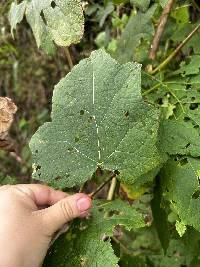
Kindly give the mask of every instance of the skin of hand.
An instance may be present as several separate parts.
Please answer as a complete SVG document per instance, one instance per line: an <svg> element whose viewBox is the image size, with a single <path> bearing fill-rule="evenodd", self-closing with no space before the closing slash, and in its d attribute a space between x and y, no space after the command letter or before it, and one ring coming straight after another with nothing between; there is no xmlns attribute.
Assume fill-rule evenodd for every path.
<svg viewBox="0 0 200 267"><path fill-rule="evenodd" d="M87 195L80 193L73 195L68 195L63 192L55 190L47 186L31 184L33 185L16 185L14 186L8 185L0 187L0 267L37 267L41 266L48 249L53 236L64 224L77 217L86 217L91 206L91 200Z"/></svg>

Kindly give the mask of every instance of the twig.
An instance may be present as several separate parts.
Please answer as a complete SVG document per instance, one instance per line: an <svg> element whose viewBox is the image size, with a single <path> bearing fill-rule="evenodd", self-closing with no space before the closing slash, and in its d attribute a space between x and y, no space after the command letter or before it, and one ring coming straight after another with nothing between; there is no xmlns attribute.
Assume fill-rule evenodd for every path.
<svg viewBox="0 0 200 267"><path fill-rule="evenodd" d="M73 63L69 49L69 47L65 47L64 49L68 62L70 70L72 70L73 66L74 67Z"/></svg>
<svg viewBox="0 0 200 267"><path fill-rule="evenodd" d="M84 188L86 184L85 182L80 188L79 191L79 193L83 193L84 192Z"/></svg>
<svg viewBox="0 0 200 267"><path fill-rule="evenodd" d="M165 26L167 22L168 17L173 5L174 0L169 0L165 7L164 8L158 24L157 30L154 36L151 47L149 54L149 59L150 59L154 60L156 57L156 52L157 52L161 37L163 33Z"/></svg>
<svg viewBox="0 0 200 267"><path fill-rule="evenodd" d="M112 173L111 177L110 177L103 183L93 192L88 195L92 198L107 184L115 177L116 177L116 174Z"/></svg>
<svg viewBox="0 0 200 267"><path fill-rule="evenodd" d="M15 152L10 152L10 156L12 156L18 163L22 164L23 162L22 158Z"/></svg>
<svg viewBox="0 0 200 267"><path fill-rule="evenodd" d="M152 70L150 74L154 74L161 70L163 68L167 65L169 64L169 63L179 52L188 42L193 36L200 28L200 23L199 25L194 28L194 29L185 39L169 56L155 69L153 71Z"/></svg>
<svg viewBox="0 0 200 267"><path fill-rule="evenodd" d="M117 176L113 177L111 183L108 194L107 199L107 200L111 201L113 199L117 183L117 178L115 177Z"/></svg>

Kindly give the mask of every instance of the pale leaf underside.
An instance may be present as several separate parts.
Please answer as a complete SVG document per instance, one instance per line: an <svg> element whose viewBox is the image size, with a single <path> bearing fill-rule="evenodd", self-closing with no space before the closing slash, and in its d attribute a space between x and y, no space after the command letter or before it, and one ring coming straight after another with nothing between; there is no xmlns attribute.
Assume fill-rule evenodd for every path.
<svg viewBox="0 0 200 267"><path fill-rule="evenodd" d="M29 1L25 0L23 2L17 5L16 3L12 3L9 15L9 18L12 32L21 21L25 15L28 23L31 27L36 40L38 46L45 50L47 52L51 52L54 47L54 43L60 46L68 46L74 43L78 43L83 36L84 28L84 19L83 12L80 0L33 0Z"/></svg>

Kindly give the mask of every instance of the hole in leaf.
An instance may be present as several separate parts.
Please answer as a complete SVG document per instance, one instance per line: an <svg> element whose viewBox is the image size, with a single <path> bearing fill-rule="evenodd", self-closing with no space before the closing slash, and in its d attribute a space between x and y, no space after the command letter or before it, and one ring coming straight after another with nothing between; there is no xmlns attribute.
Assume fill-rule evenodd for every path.
<svg viewBox="0 0 200 267"><path fill-rule="evenodd" d="M44 14L43 9L40 13L40 15L45 25L47 25L47 22L45 17Z"/></svg>
<svg viewBox="0 0 200 267"><path fill-rule="evenodd" d="M119 175L120 173L117 169L116 171L115 169L114 174Z"/></svg>
<svg viewBox="0 0 200 267"><path fill-rule="evenodd" d="M127 110L124 114L125 117L129 117L129 112Z"/></svg>
<svg viewBox="0 0 200 267"><path fill-rule="evenodd" d="M179 161L181 162L179 162L181 166L183 166L187 164L188 162L187 158L184 158Z"/></svg>
<svg viewBox="0 0 200 267"><path fill-rule="evenodd" d="M184 117L184 121L186 122L190 120L190 118L188 117Z"/></svg>
<svg viewBox="0 0 200 267"><path fill-rule="evenodd" d="M84 110L80 110L80 115L84 115Z"/></svg>
<svg viewBox="0 0 200 267"><path fill-rule="evenodd" d="M38 150L36 150L35 152L37 155L38 151Z"/></svg>
<svg viewBox="0 0 200 267"><path fill-rule="evenodd" d="M41 173L38 173L39 178L41 175Z"/></svg>
<svg viewBox="0 0 200 267"><path fill-rule="evenodd" d="M41 166L39 165L36 166L36 171L40 170L41 168Z"/></svg>
<svg viewBox="0 0 200 267"><path fill-rule="evenodd" d="M192 144L189 143L184 147L187 148Z"/></svg>
<svg viewBox="0 0 200 267"><path fill-rule="evenodd" d="M58 176L54 179L57 181L61 180L63 178L60 176Z"/></svg>
<svg viewBox="0 0 200 267"><path fill-rule="evenodd" d="M186 90L190 90L191 88L191 84L187 84L186 86Z"/></svg>
<svg viewBox="0 0 200 267"><path fill-rule="evenodd" d="M160 105L164 104L163 103L163 99L162 98L158 98L160 99L157 99L157 103Z"/></svg>
<svg viewBox="0 0 200 267"><path fill-rule="evenodd" d="M194 110L198 108L198 103L191 103L189 107L191 109L189 110Z"/></svg>
<svg viewBox="0 0 200 267"><path fill-rule="evenodd" d="M53 9L57 6L56 5L55 1L53 1L51 2L51 6Z"/></svg>
<svg viewBox="0 0 200 267"><path fill-rule="evenodd" d="M67 150L68 152L72 152L73 150L72 146L71 148L70 146Z"/></svg>
<svg viewBox="0 0 200 267"><path fill-rule="evenodd" d="M192 198L194 199L198 199L200 196L200 189L198 189L193 193Z"/></svg>
<svg viewBox="0 0 200 267"><path fill-rule="evenodd" d="M195 126L192 128L197 129L199 128L199 125L193 125Z"/></svg>
<svg viewBox="0 0 200 267"><path fill-rule="evenodd" d="M102 242L103 241L105 242L109 240L109 237L107 236L103 236L102 238Z"/></svg>
<svg viewBox="0 0 200 267"><path fill-rule="evenodd" d="M195 101L195 97L191 97L191 100L194 101Z"/></svg>
<svg viewBox="0 0 200 267"><path fill-rule="evenodd" d="M88 118L88 122L91 123L92 123L94 118L91 116Z"/></svg>

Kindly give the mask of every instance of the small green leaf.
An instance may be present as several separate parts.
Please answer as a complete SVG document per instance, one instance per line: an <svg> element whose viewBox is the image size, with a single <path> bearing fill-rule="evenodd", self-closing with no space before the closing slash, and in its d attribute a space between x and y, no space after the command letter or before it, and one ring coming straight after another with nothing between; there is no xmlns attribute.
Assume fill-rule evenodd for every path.
<svg viewBox="0 0 200 267"><path fill-rule="evenodd" d="M130 0L130 3L135 6L139 8L141 11L145 12L148 8L150 4L150 0Z"/></svg>
<svg viewBox="0 0 200 267"><path fill-rule="evenodd" d="M107 18L114 10L115 9L113 4L112 2L108 2L105 8L105 9L102 10L101 18L99 24L101 28L104 24Z"/></svg>
<svg viewBox="0 0 200 267"><path fill-rule="evenodd" d="M15 3L17 2L13 2L11 5L10 11L9 14L9 20L11 27L11 32L13 36L13 30L17 30L16 29L17 24L21 22L23 19L25 13L27 2L28 1L23 1L22 3L18 4Z"/></svg>
<svg viewBox="0 0 200 267"><path fill-rule="evenodd" d="M200 55L194 55L190 57L190 61L187 65L185 62L182 62L180 69L179 69L173 73L176 74L183 74L181 75L186 76L194 74L199 74L200 66Z"/></svg>
<svg viewBox="0 0 200 267"><path fill-rule="evenodd" d="M104 170L117 171L120 173L119 177L126 183L134 183L135 180L160 165L162 158L156 146L159 121L159 115L156 109L144 102L141 95L141 74L140 65L132 63L121 65L118 63L102 50L92 52L90 58L81 61L55 88L53 98L52 116L52 121L43 125L32 138L30 145L33 154L34 170L33 177L55 186L64 187L71 187L75 185L79 185L91 178L98 166Z"/></svg>
<svg viewBox="0 0 200 267"><path fill-rule="evenodd" d="M187 229L186 225L181 221L176 221L176 225L175 223L176 229L180 237L182 237L185 233Z"/></svg>
<svg viewBox="0 0 200 267"><path fill-rule="evenodd" d="M196 129L192 123L183 121L173 120L166 120L161 124L160 131L160 149L169 154L172 155L178 154L183 155L190 155L196 157L200 156L200 139L199 135L200 133L198 128Z"/></svg>
<svg viewBox="0 0 200 267"><path fill-rule="evenodd" d="M136 54L137 49L140 45L142 40L145 40L146 45L147 43L146 49L143 53L142 59L143 58L145 58L144 53L145 53L147 58L150 45L150 40L151 40L154 33L154 28L152 23L151 20L154 14L157 7L157 5L154 5L145 13L138 12L136 15L134 14L130 17L129 21L126 26L118 42L117 49L116 53L114 54L114 58L116 58L119 62L124 63L131 61L137 61Z"/></svg>

